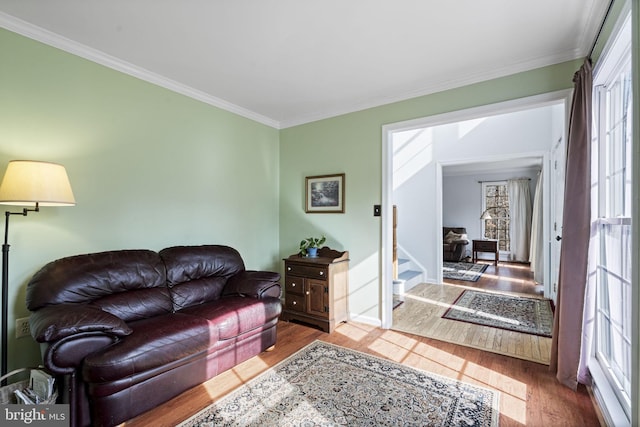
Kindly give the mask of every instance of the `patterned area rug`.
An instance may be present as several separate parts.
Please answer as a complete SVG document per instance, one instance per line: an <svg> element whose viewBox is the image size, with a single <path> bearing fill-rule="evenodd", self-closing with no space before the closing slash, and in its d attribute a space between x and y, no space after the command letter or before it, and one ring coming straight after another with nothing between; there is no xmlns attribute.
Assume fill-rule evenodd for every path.
<svg viewBox="0 0 640 427"><path fill-rule="evenodd" d="M489 264L478 264L462 262L443 262L443 278L448 279L469 281L476 282L487 268Z"/></svg>
<svg viewBox="0 0 640 427"><path fill-rule="evenodd" d="M319 341L315 341L275 366L181 424L182 427L237 426L362 426L366 425L395 426L401 425L422 426L450 426L454 425L477 426L498 426L499 392L438 376L369 355Z"/></svg>
<svg viewBox="0 0 640 427"><path fill-rule="evenodd" d="M445 313L442 317L448 319L456 320L525 333L547 337L552 337L553 319L553 312L550 300L507 295L469 290L465 290Z"/></svg>

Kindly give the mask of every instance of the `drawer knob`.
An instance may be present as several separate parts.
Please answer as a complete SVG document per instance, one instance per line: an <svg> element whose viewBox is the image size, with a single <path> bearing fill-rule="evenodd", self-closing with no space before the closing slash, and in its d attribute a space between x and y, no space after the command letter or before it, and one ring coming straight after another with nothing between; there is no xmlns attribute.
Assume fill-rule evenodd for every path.
<svg viewBox="0 0 640 427"><path fill-rule="evenodd" d="M290 271L291 271L291 267L288 267L287 270Z"/></svg>
<svg viewBox="0 0 640 427"><path fill-rule="evenodd" d="M296 284L294 283L291 284L292 287L296 287Z"/></svg>
<svg viewBox="0 0 640 427"><path fill-rule="evenodd" d="M321 275L324 275L324 273L325 272L321 271L320 270L319 275L323 276Z"/></svg>
<svg viewBox="0 0 640 427"><path fill-rule="evenodd" d="M297 303L298 302L294 301L293 300L292 305L296 305Z"/></svg>
<svg viewBox="0 0 640 427"><path fill-rule="evenodd" d="M308 291L306 291L306 295L309 295L311 293Z"/></svg>

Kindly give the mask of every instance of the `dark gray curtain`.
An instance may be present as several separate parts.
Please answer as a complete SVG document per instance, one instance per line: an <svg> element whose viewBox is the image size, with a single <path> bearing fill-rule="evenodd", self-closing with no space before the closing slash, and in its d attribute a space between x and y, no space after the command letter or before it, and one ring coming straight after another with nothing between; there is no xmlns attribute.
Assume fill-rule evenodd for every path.
<svg viewBox="0 0 640 427"><path fill-rule="evenodd" d="M562 237L557 299L554 321L550 368L561 383L573 389L577 388L577 375L580 357L584 300L586 281L590 233L591 193L590 184L591 162L590 158L592 93L592 67L588 57L573 79L575 86L571 109L567 150Z"/></svg>

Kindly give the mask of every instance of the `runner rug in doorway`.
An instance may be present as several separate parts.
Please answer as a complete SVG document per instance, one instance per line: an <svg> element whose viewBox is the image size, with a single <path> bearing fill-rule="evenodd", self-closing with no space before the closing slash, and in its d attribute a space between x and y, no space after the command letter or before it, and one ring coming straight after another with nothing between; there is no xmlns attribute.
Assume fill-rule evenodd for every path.
<svg viewBox="0 0 640 427"><path fill-rule="evenodd" d="M487 264L478 264L463 262L443 262L443 278L448 279L470 281L474 282L479 279L488 266Z"/></svg>
<svg viewBox="0 0 640 427"><path fill-rule="evenodd" d="M422 371L390 361L320 341L315 341L179 425L183 427L228 426L355 426L359 425L466 426L497 426L499 415L499 392Z"/></svg>
<svg viewBox="0 0 640 427"><path fill-rule="evenodd" d="M553 319L553 312L550 299L531 298L470 290L465 290L445 313L442 318L456 320L519 332L548 337L552 337Z"/></svg>

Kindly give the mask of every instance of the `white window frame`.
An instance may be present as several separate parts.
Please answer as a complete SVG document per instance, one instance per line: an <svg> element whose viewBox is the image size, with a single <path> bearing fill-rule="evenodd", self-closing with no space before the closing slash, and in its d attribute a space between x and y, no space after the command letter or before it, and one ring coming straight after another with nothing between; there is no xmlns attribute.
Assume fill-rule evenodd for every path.
<svg viewBox="0 0 640 427"><path fill-rule="evenodd" d="M596 314L596 324L594 330L591 357L589 364L589 369L593 378L593 388L596 399L602 408L605 419L609 425L622 426L631 425L633 398L633 390L631 385L628 397L609 366L600 362L597 352L599 338L597 321L598 315ZM607 120L605 116L605 102L601 102L601 97L605 94L607 86L614 82L625 69L631 61L631 18L628 12L622 14L617 28L610 39L610 43L604 49L603 54L595 69L593 82L594 86L593 100L594 104L594 125L600 120ZM607 224L631 224L631 218L623 216L611 217L607 211L611 203L611 197L607 194L606 159L605 153L607 137L607 130L599 126L593 136L598 142L598 197L596 205L599 227L603 227ZM635 367L632 362L627 374L632 384ZM627 327L633 329L632 320ZM632 121L629 117L629 125L632 126ZM632 356L630 348L628 358ZM631 157L631 152L626 154ZM606 266L602 270L606 270Z"/></svg>

